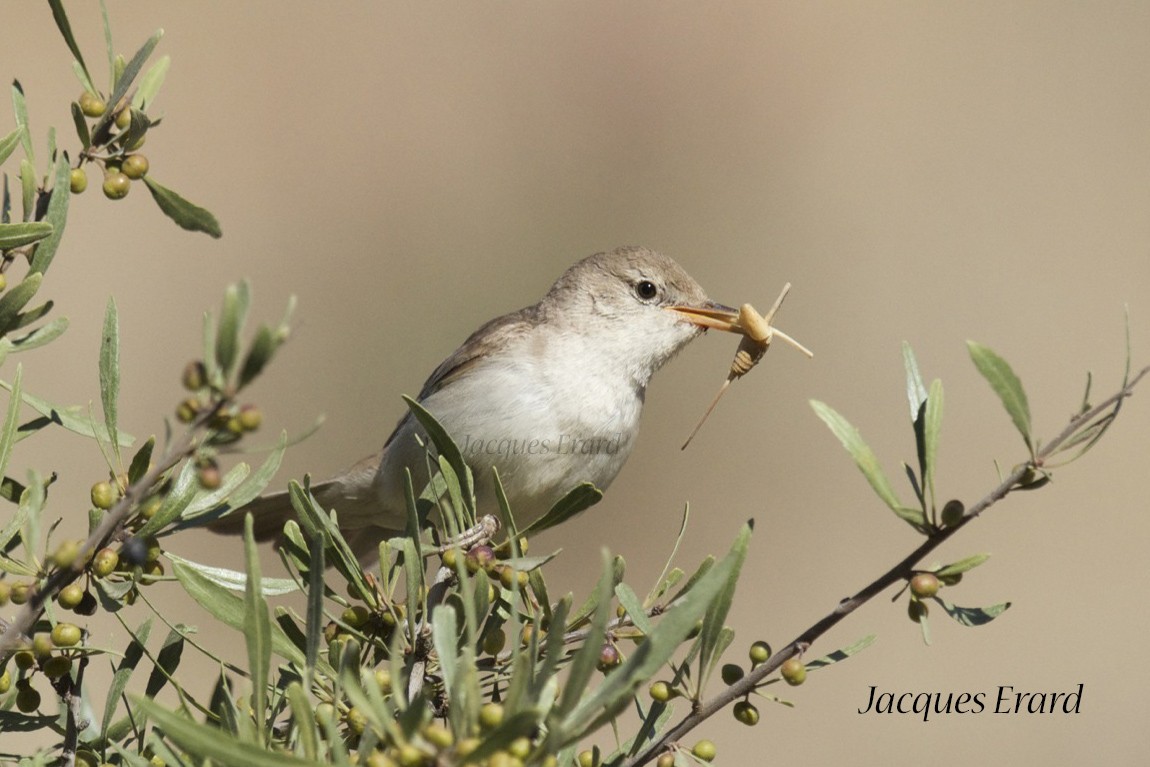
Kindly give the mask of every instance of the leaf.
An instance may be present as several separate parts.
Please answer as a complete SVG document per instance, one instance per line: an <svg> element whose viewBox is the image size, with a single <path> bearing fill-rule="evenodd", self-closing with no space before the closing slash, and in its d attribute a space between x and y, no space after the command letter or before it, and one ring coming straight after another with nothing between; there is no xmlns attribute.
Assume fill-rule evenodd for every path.
<svg viewBox="0 0 1150 767"><path fill-rule="evenodd" d="M86 78L90 81L90 77L81 52L72 32L71 27L61 0L49 0L54 20L69 49L82 69Z"/></svg>
<svg viewBox="0 0 1150 767"><path fill-rule="evenodd" d="M191 231L203 232L214 238L222 237L222 232L218 220L207 210L190 202L175 192L163 186L153 179L150 174L143 179L160 210L182 228Z"/></svg>
<svg viewBox="0 0 1150 767"><path fill-rule="evenodd" d="M921 510L904 507L895 494L874 453L863 440L857 429L831 407L817 400L811 400L810 404L817 414L831 430L851 456L862 473L878 496L900 517L920 530L926 528L926 520Z"/></svg>
<svg viewBox="0 0 1150 767"><path fill-rule="evenodd" d="M101 398L106 427L118 464L122 462L117 439L118 398L120 379L119 356L119 332L117 308L114 298L109 297L104 320L99 361L99 373Z"/></svg>
<svg viewBox="0 0 1150 767"><path fill-rule="evenodd" d="M939 577L946 577L956 575L970 570L984 563L990 558L990 554L983 553L971 556L954 563L945 566L935 571L934 574Z"/></svg>
<svg viewBox="0 0 1150 767"><path fill-rule="evenodd" d="M988 623L1000 615L1011 606L1010 601L983 608L970 608L953 605L940 597L934 596L933 600L940 604L949 616L958 623L965 626L979 626Z"/></svg>
<svg viewBox="0 0 1150 767"><path fill-rule="evenodd" d="M613 589L620 605L625 609L630 620L643 634L648 634L652 629L652 624L638 597L630 586L624 583L620 583Z"/></svg>
<svg viewBox="0 0 1150 767"><path fill-rule="evenodd" d="M998 396L1032 454L1034 450L1031 427L1031 417L1027 397L1020 381L1007 362L986 346L967 340L970 355L976 367Z"/></svg>
<svg viewBox="0 0 1150 767"><path fill-rule="evenodd" d="M419 402L405 395L403 398L413 416L427 433L439 454L446 459L456 474L461 486L460 491L464 502L467 506L469 515L473 516L475 505L474 482L471 470L464 459L460 450L446 430L438 422Z"/></svg>
<svg viewBox="0 0 1150 767"><path fill-rule="evenodd" d="M195 570L209 580L228 590L236 592L245 592L249 581L247 573L239 571L197 563L179 556L166 550L163 555L173 562L178 562L182 565ZM260 577L259 581L260 591L264 597L278 596L299 591L299 585L291 578Z"/></svg>
<svg viewBox="0 0 1150 767"><path fill-rule="evenodd" d="M77 434L88 437L96 437L107 442L109 437L102 427L96 427L86 415L80 415L77 408L73 407L67 408L59 407L36 396L23 392L21 396L24 402L51 421ZM134 437L123 432L119 432L118 436L120 447L127 447L133 445ZM0 379L0 388L11 390L12 385Z"/></svg>
<svg viewBox="0 0 1150 767"><path fill-rule="evenodd" d="M925 404L923 426L925 490L930 499L933 508L934 502L934 474L937 458L939 439L941 430L943 409L943 388L940 379L935 379L931 385L928 397Z"/></svg>
<svg viewBox="0 0 1150 767"><path fill-rule="evenodd" d="M70 197L70 167L65 156L61 155L56 164L52 189L44 220L53 225L53 232L49 237L37 244L30 269L33 272L46 273L54 259L65 230Z"/></svg>
<svg viewBox="0 0 1150 767"><path fill-rule="evenodd" d="M17 352L25 351L41 347L51 342L64 333L69 326L69 320L65 317L60 317L18 338L12 339L7 338L0 340L0 343L5 344L10 351Z"/></svg>
<svg viewBox="0 0 1150 767"><path fill-rule="evenodd" d="M144 698L135 698L135 705L163 730L164 736L201 761L209 759L215 764L236 767L315 767L315 762L301 759L282 752L270 751L262 744L241 741L217 727L196 723L185 717L165 709L154 701Z"/></svg>
<svg viewBox="0 0 1150 767"><path fill-rule="evenodd" d="M725 648L720 640L725 628L725 622L732 603L737 582L748 549L753 525L748 522L741 529L725 561L729 561L730 572L722 586L710 604L704 618L699 637L699 690L704 689L717 661Z"/></svg>
<svg viewBox="0 0 1150 767"><path fill-rule="evenodd" d="M839 649L813 661L805 663L807 670L814 671L842 661L858 653L872 645L876 641L877 636L873 634L867 636L844 648Z"/></svg>
<svg viewBox="0 0 1150 767"><path fill-rule="evenodd" d="M20 141L23 147L28 162L34 163L34 154L28 122L27 108L22 87L19 81L14 80L12 86L12 99L17 129L20 135Z"/></svg>
<svg viewBox="0 0 1150 767"><path fill-rule="evenodd" d="M84 150L91 148L91 137L87 122L78 104L72 102L71 107L71 114L73 119L73 123L78 137Z"/></svg>
<svg viewBox="0 0 1150 767"><path fill-rule="evenodd" d="M258 734L262 742L265 735L267 699L267 688L270 671L272 647L269 610L260 586L262 580L258 553L254 536L254 517L249 512L245 518L244 543L246 570L248 575L244 600L245 612L244 635L248 653L250 679L253 691L251 704Z"/></svg>
<svg viewBox="0 0 1150 767"><path fill-rule="evenodd" d="M185 643L184 635L174 627L169 633L155 659L156 664L149 676L145 691L147 697L154 698L174 675L177 670L182 657L182 653Z"/></svg>
<svg viewBox="0 0 1150 767"><path fill-rule="evenodd" d="M904 341L902 345L902 351L906 376L906 387L912 422L916 420L923 403L927 398L927 392L922 380L914 353L908 342Z"/></svg>
<svg viewBox="0 0 1150 767"><path fill-rule="evenodd" d="M19 312L34 296L41 286L43 276L38 272L32 272L26 276L22 282L0 297L0 335L6 334L19 325Z"/></svg>
<svg viewBox="0 0 1150 767"><path fill-rule="evenodd" d="M590 483L584 482L574 488L565 495L540 518L520 531L521 535L528 533L535 534L551 528L564 522L598 503L603 498L603 492Z"/></svg>
<svg viewBox="0 0 1150 767"><path fill-rule="evenodd" d="M150 107L163 83L171 63L170 56L165 55L152 65L141 79L140 84L132 101L132 107L143 110Z"/></svg>
<svg viewBox="0 0 1150 767"><path fill-rule="evenodd" d="M4 163L20 143L22 136L22 132L20 128L16 128L12 132L0 139L0 166Z"/></svg>
<svg viewBox="0 0 1150 767"><path fill-rule="evenodd" d="M611 596L614 580L614 569L612 560L605 549L602 554L602 573L594 595L595 607L584 644L576 651L569 667L568 677L555 712L564 717L575 709L585 697L584 691L596 668L601 651L607 623L611 608Z"/></svg>
<svg viewBox="0 0 1150 767"><path fill-rule="evenodd" d="M223 623L237 630L245 630L246 610L242 599L205 576L197 570L173 559L173 572L185 590L198 604ZM271 648L282 657L301 665L305 662L301 651L292 643L278 626L273 624L270 629Z"/></svg>
<svg viewBox="0 0 1150 767"><path fill-rule="evenodd" d="M0 430L0 477L5 475L15 441L15 435L18 422L21 398L22 366L17 365L8 407L3 426ZM1 551L8 540L1 540L0 545Z"/></svg>
<svg viewBox="0 0 1150 767"><path fill-rule="evenodd" d="M145 647L152 625L152 618L147 618L134 633L128 630L132 640L116 670L109 685L101 727L101 737L106 739L117 707L131 675L144 655Z"/></svg>
<svg viewBox="0 0 1150 767"><path fill-rule="evenodd" d="M325 616L323 611L324 589L323 573L325 566L323 541L318 535L309 540L309 547L307 600L305 653L306 657L306 668L310 674L315 669L323 635Z"/></svg>
<svg viewBox="0 0 1150 767"><path fill-rule="evenodd" d="M226 378L230 377L237 359L240 343L240 337L250 304L250 290L246 280L228 286L225 293L215 341L215 358Z"/></svg>
<svg viewBox="0 0 1150 767"><path fill-rule="evenodd" d="M51 235L53 228L52 224L42 221L27 222L0 224L0 251L18 247L42 240Z"/></svg>

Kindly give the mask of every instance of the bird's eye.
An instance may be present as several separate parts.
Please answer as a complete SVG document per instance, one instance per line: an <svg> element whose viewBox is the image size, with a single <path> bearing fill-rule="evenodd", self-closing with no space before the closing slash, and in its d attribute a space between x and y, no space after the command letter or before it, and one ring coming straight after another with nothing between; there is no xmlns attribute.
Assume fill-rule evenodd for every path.
<svg viewBox="0 0 1150 767"><path fill-rule="evenodd" d="M655 298L658 293L658 288L654 283L648 280L639 281L635 286L635 294L642 300L649 301Z"/></svg>

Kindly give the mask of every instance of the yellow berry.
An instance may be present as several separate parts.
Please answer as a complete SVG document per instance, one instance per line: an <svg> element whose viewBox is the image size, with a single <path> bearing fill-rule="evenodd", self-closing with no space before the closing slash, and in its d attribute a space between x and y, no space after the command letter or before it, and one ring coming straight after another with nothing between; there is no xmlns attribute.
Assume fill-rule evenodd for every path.
<svg viewBox="0 0 1150 767"><path fill-rule="evenodd" d="M149 169L149 162L145 155L139 154L134 154L124 158L121 169L122 173L132 180L137 180L144 177L147 173Z"/></svg>
<svg viewBox="0 0 1150 767"><path fill-rule="evenodd" d="M86 190L88 184L87 173L81 168L76 168L70 171L70 191L74 194L80 194Z"/></svg>
<svg viewBox="0 0 1150 767"><path fill-rule="evenodd" d="M102 187L103 192L106 197L113 200L117 200L122 199L128 195L131 185L131 179L121 171L106 173Z"/></svg>
<svg viewBox="0 0 1150 767"><path fill-rule="evenodd" d="M51 636L52 642L58 647L70 647L80 643L82 636L81 628L69 623L59 623L52 628Z"/></svg>
<svg viewBox="0 0 1150 767"><path fill-rule="evenodd" d="M498 703L487 703L482 706L479 713L479 722L482 728L490 730L496 727L503 721L504 713L504 709L502 705Z"/></svg>
<svg viewBox="0 0 1150 767"><path fill-rule="evenodd" d="M0 675L0 695L7 693L11 687L11 672L6 668Z"/></svg>
<svg viewBox="0 0 1150 767"><path fill-rule="evenodd" d="M131 108L123 108L116 116L114 121L117 128L122 131L127 129L131 123Z"/></svg>
<svg viewBox="0 0 1150 767"><path fill-rule="evenodd" d="M92 487L90 492L92 504L97 508L106 510L111 509L115 503L117 495L115 490L110 482L103 481L95 483Z"/></svg>
<svg viewBox="0 0 1150 767"><path fill-rule="evenodd" d="M770 658L772 651L768 643L760 640L753 643L749 651L749 657L753 665L759 665L765 662Z"/></svg>
<svg viewBox="0 0 1150 767"><path fill-rule="evenodd" d="M715 744L709 740L701 740L696 743L692 749L692 754L699 759L703 761L711 761L715 758L717 751Z"/></svg>
<svg viewBox="0 0 1150 767"><path fill-rule="evenodd" d="M81 584L77 583L72 583L62 589L57 597L58 604L65 609L72 610L79 606L83 600L85 591Z"/></svg>
<svg viewBox="0 0 1150 767"><path fill-rule="evenodd" d="M107 106L103 99L98 96L88 91L84 91L79 98L78 103L81 111L86 117L96 118L100 117L105 113Z"/></svg>
<svg viewBox="0 0 1150 767"><path fill-rule="evenodd" d="M367 724L367 717L357 708L353 707L348 710L346 717L346 721L349 731L355 735L360 735L365 731Z"/></svg>
<svg viewBox="0 0 1150 767"><path fill-rule="evenodd" d="M649 693L652 699L658 702L664 703L671 699L674 693L671 685L664 681L657 681L650 686Z"/></svg>
<svg viewBox="0 0 1150 767"><path fill-rule="evenodd" d="M117 552L110 548L102 548L95 556L92 563L92 571L95 576L103 578L114 572L119 564L119 556Z"/></svg>
<svg viewBox="0 0 1150 767"><path fill-rule="evenodd" d="M807 672L804 663L797 657L792 657L783 663L780 669L780 673L782 677L789 685L796 686L801 684L805 681Z"/></svg>

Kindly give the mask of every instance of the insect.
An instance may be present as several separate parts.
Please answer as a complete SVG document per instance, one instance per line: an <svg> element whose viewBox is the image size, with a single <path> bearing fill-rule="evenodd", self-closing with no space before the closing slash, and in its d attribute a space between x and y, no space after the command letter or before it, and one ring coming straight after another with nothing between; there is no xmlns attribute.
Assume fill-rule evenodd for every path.
<svg viewBox="0 0 1150 767"><path fill-rule="evenodd" d="M791 337L770 324L790 289L792 284L787 283L766 315L760 315L751 304L745 303L735 312L716 310L691 310L709 327L742 335L740 342L726 378L715 397L681 448L685 450L712 412L732 382L747 374L763 357L776 336L797 349L808 357L813 357L813 352Z"/></svg>

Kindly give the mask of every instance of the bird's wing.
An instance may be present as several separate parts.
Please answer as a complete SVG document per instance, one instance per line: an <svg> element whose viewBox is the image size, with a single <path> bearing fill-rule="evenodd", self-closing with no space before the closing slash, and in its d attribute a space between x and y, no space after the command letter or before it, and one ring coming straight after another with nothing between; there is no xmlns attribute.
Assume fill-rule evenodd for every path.
<svg viewBox="0 0 1150 767"><path fill-rule="evenodd" d="M496 318L482 325L454 352L449 356L433 371L424 384L417 398L421 402L454 380L466 374L478 363L491 353L491 340L493 336L502 340L529 332L538 311L538 306L531 306ZM384 444L385 450L411 416L408 411L400 420Z"/></svg>

